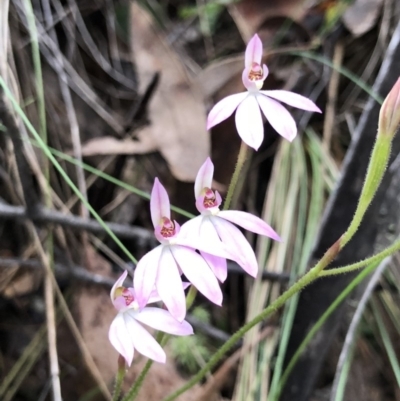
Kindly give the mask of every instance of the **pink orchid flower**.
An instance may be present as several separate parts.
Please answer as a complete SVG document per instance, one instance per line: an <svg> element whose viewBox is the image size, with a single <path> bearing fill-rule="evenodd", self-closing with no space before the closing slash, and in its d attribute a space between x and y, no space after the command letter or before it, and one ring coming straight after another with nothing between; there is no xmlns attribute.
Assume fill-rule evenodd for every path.
<svg viewBox="0 0 400 401"><path fill-rule="evenodd" d="M296 108L314 112L322 112L310 99L292 92L283 90L261 90L269 71L265 64L261 65L262 60L263 46L259 37L256 33L248 43L245 54L245 67L242 76L242 81L248 92L231 95L218 102L211 110L208 116L207 125L208 130L228 118L236 111L235 120L237 129L240 137L247 145L257 150L263 141L264 131L261 111L274 129L287 140L292 141L297 133L296 123L290 114L279 102L285 103Z"/></svg>
<svg viewBox="0 0 400 401"><path fill-rule="evenodd" d="M136 295L140 308L144 307L148 301L152 290L155 286L161 298L170 312L177 320L182 321L186 314L186 301L182 285L181 274L185 274L188 280L207 298L217 305L222 305L222 292L215 276L202 256L197 253L195 249L205 250L223 257L227 254L211 243L196 241L179 236L180 228L179 224L171 219L169 198L165 189L156 177L152 191L150 204L152 221L155 228L155 236L162 244L149 252L139 262L134 273L134 286L136 290Z"/></svg>
<svg viewBox="0 0 400 401"><path fill-rule="evenodd" d="M259 218L243 211L231 211L233 210L221 211L219 208L222 202L222 198L218 192L211 189L214 170L214 165L209 157L201 167L197 175L195 183L195 190L196 206L201 215L189 221L182 226L182 234L190 237L194 235L200 238L206 237L215 243L222 242L230 255L228 258L234 260L249 274L254 277L258 274L258 264L253 249L240 230L233 224L236 224L248 230L258 234L267 236L275 240L280 241L280 237L269 225ZM227 267L226 260L220 257L213 255L208 255L201 251L202 256L206 259L216 276L221 281L225 281L227 274Z"/></svg>
<svg viewBox="0 0 400 401"><path fill-rule="evenodd" d="M166 355L164 351L151 334L150 335L141 324L142 323L160 331L180 336L184 336L193 334L193 330L190 324L185 321L179 322L174 318L165 310L152 307L146 307L140 310L136 295L134 288L127 288L122 285L128 274L126 270L116 282L113 287L110 294L111 300L118 313L111 324L109 331L109 340L114 347L125 360L129 367L132 363L135 348L140 353L157 362L165 363L166 359ZM153 290L148 302L156 302L161 300Z"/></svg>

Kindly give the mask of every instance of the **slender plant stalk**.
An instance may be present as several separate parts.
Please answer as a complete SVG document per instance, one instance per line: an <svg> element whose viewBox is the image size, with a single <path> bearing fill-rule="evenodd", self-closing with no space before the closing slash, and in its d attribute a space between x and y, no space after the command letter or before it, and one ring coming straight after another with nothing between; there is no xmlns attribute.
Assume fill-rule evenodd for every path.
<svg viewBox="0 0 400 401"><path fill-rule="evenodd" d="M223 206L223 210L228 210L230 206L234 192L240 176L240 173L245 162L247 157L248 149L248 147L242 140L234 172L232 176L225 201Z"/></svg>
<svg viewBox="0 0 400 401"><path fill-rule="evenodd" d="M116 376L115 380L115 384L112 399L112 401L118 401L120 397L123 381L125 377L126 371L125 361L120 355L119 358L118 363L119 367Z"/></svg>
<svg viewBox="0 0 400 401"><path fill-rule="evenodd" d="M129 391L123 399L122 401L134 401L137 396L145 378L147 374L153 363L153 360L149 359L146 363L145 367L144 367L136 381ZM156 337L156 341L160 343L161 341L161 345L164 346L168 340L169 336L167 336L163 333L162 332L158 332Z"/></svg>
<svg viewBox="0 0 400 401"><path fill-rule="evenodd" d="M371 302L374 315L380 334L392 368L394 374L397 382L398 387L400 387L400 365L396 355L396 351L393 347L392 341L387 330L378 307L377 301L372 298Z"/></svg>
<svg viewBox="0 0 400 401"><path fill-rule="evenodd" d="M197 294L197 288L192 285L191 285L188 293L186 297L186 306L187 310L190 309L194 302Z"/></svg>
<svg viewBox="0 0 400 401"><path fill-rule="evenodd" d="M135 383L129 391L122 401L134 401L136 398L144 381L145 378L153 363L153 360L149 359L146 363L145 366L141 372Z"/></svg>
<svg viewBox="0 0 400 401"><path fill-rule="evenodd" d="M247 332L256 325L275 312L289 299L295 294L300 291L306 286L317 278L320 272L332 261L333 257L337 255L338 242L336 242L325 254L320 261L292 286L259 314L230 337L210 359L208 363L189 381L183 386L169 396L168 396L162 401L171 401L193 386L206 376L206 375L219 361L236 343Z"/></svg>
<svg viewBox="0 0 400 401"><path fill-rule="evenodd" d="M342 249L352 238L358 229L366 211L372 201L375 194L385 172L390 155L392 138L378 131L377 139L373 149L365 180L359 200L354 216L347 230L342 236L340 240L340 249Z"/></svg>
<svg viewBox="0 0 400 401"><path fill-rule="evenodd" d="M400 250L400 240L398 240L387 248L380 252L376 254L361 261L348 265L335 268L329 270L325 270L320 273L320 277L334 276L335 275L349 273L360 269L372 263L379 262L386 257L391 255L395 252Z"/></svg>

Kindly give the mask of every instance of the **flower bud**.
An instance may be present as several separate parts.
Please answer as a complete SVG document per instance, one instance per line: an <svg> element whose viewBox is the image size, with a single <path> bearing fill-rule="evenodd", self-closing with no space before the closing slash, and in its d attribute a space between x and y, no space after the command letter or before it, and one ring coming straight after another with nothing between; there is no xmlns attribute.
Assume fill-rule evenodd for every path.
<svg viewBox="0 0 400 401"><path fill-rule="evenodd" d="M399 78L387 96L380 110L379 121L379 134L387 136L393 138L400 124L400 78Z"/></svg>

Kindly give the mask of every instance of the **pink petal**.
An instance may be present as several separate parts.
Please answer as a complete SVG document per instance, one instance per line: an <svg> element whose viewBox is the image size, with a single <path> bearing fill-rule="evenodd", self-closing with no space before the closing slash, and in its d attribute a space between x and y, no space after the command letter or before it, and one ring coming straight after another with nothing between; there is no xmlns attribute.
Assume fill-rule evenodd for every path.
<svg viewBox="0 0 400 401"><path fill-rule="evenodd" d="M160 224L163 217L166 217L170 219L170 204L168 195L165 189L159 181L158 178L155 178L153 188L151 193L150 206L152 222L154 227L157 228Z"/></svg>
<svg viewBox="0 0 400 401"><path fill-rule="evenodd" d="M134 348L128 331L125 324L123 313L118 313L112 322L110 327L108 336L111 343L118 353L123 356L127 363L129 367L132 362L134 354Z"/></svg>
<svg viewBox="0 0 400 401"><path fill-rule="evenodd" d="M217 216L213 216L211 220L215 227L221 239L232 255L231 258L237 262L247 273L254 277L256 277L258 270L258 266L254 251L240 230L231 223Z"/></svg>
<svg viewBox="0 0 400 401"><path fill-rule="evenodd" d="M171 247L166 247L164 248L159 261L158 274L156 281L157 290L161 298L162 299L171 315L180 322L182 322L186 314L186 301L181 278L176 262L171 252L171 248L175 247L175 244Z"/></svg>
<svg viewBox="0 0 400 401"><path fill-rule="evenodd" d="M145 356L157 362L165 363L166 359L166 355L162 348L157 342L136 320L136 315L139 313L137 312L129 311L123 313L125 324L130 336L130 338L134 348L140 353Z"/></svg>
<svg viewBox="0 0 400 401"><path fill-rule="evenodd" d="M189 323L185 321L179 322L173 318L171 314L164 310L158 308L148 307L149 308L144 308L141 312L135 315L135 319L157 330L165 332L171 334L180 336L193 335L193 328Z"/></svg>
<svg viewBox="0 0 400 401"><path fill-rule="evenodd" d="M154 303L162 301L162 300L156 288L154 288L150 295L149 300L148 298L147 304ZM188 282L182 282L182 286L183 290L186 290L191 284Z"/></svg>
<svg viewBox="0 0 400 401"><path fill-rule="evenodd" d="M253 63L257 63L257 64L261 65L262 56L263 52L263 46L261 41L258 35L256 33L249 42L246 48L245 55L245 66L247 67L251 67Z"/></svg>
<svg viewBox="0 0 400 401"><path fill-rule="evenodd" d="M297 133L297 129L295 121L291 115L281 104L274 100L269 98L264 95L260 93L257 97L257 100L260 107L265 116L273 128L282 136L289 141L293 141Z"/></svg>
<svg viewBox="0 0 400 401"><path fill-rule="evenodd" d="M200 227L202 223L203 219L203 215L199 215L189 220L182 225L178 236L175 238L180 241L187 238L193 237L197 238L199 235L200 231Z"/></svg>
<svg viewBox="0 0 400 401"><path fill-rule="evenodd" d="M128 308L125 297L121 296L119 296L115 298L113 302L113 305L117 311L120 311Z"/></svg>
<svg viewBox="0 0 400 401"><path fill-rule="evenodd" d="M193 250L182 246L174 246L172 249L173 256L178 263L183 272L187 278L204 296L217 305L221 305L223 296L217 280L215 276L203 258Z"/></svg>
<svg viewBox="0 0 400 401"><path fill-rule="evenodd" d="M142 308L146 305L154 288L156 280L158 269L159 261L163 247L164 246L160 245L149 252L140 259L135 270L134 275L134 287L136 296L139 307Z"/></svg>
<svg viewBox="0 0 400 401"><path fill-rule="evenodd" d="M224 282L226 280L227 276L227 262L225 258L218 257L205 252L200 252L201 256L202 256L213 272L214 274L220 282Z"/></svg>
<svg viewBox="0 0 400 401"><path fill-rule="evenodd" d="M194 191L195 189L195 198L200 197L201 193L204 188L210 188L210 190L212 186L212 182L214 171L214 166L210 158L208 157L204 163L200 168L196 177Z"/></svg>
<svg viewBox="0 0 400 401"><path fill-rule="evenodd" d="M176 244L201 251L224 258L230 258L230 254L223 243L219 239L217 232L211 223L208 216L199 216L189 221L195 220L200 221L200 224L196 221L193 230L187 230L185 237L177 237L175 241Z"/></svg>
<svg viewBox="0 0 400 401"><path fill-rule="evenodd" d="M257 94L249 93L249 95L238 107L235 117L236 125L239 135L245 143L256 150L259 148L263 140L264 135L264 131L261 113L256 97Z"/></svg>
<svg viewBox="0 0 400 401"><path fill-rule="evenodd" d="M211 128L230 117L236 109L241 102L245 99L248 94L246 91L242 93L236 94L226 97L217 103L211 110L208 115L207 122L207 130L211 129Z"/></svg>
<svg viewBox="0 0 400 401"><path fill-rule="evenodd" d="M241 211L236 211L229 210L225 211L219 211L218 216L240 226L248 230L258 234L267 236L277 241L281 241L279 235L265 222L261 219L249 213Z"/></svg>
<svg viewBox="0 0 400 401"><path fill-rule="evenodd" d="M125 270L122 274L117 280L113 286L110 292L110 297L112 302L114 303L115 299L116 299L115 294L116 289L120 287L122 287L123 283L125 280L128 274L129 273Z"/></svg>
<svg viewBox="0 0 400 401"><path fill-rule="evenodd" d="M314 102L309 99L308 98L290 91L280 90L266 90L260 92L269 97L270 97L294 107L308 111L317 112L321 113L321 110L316 106Z"/></svg>

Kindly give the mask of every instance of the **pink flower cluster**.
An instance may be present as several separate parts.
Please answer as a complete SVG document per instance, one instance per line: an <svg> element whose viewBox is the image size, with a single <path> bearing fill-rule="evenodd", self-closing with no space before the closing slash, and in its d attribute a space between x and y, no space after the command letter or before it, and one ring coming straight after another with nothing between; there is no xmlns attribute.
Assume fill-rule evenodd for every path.
<svg viewBox="0 0 400 401"><path fill-rule="evenodd" d="M191 284L214 304L221 305L223 297L219 282L224 282L227 277L227 259L235 260L250 276L257 277L258 267L253 249L236 225L253 232L280 241L278 234L264 221L246 212L220 209L222 201L220 194L212 189L214 167L209 157L201 167L196 178L194 191L196 208L201 214L181 226L171 218L169 195L156 177L152 191L150 205L151 215L155 235L160 245L148 253L138 262L133 279L133 287L123 287L128 272L123 273L111 290L111 300L118 313L111 325L109 332L110 342L130 366L132 362L135 349L142 354L158 362L165 362L166 357L164 351L142 324L167 333L182 336L193 334L193 328L185 321L186 311L185 289ZM267 65L261 65L262 44L256 34L248 44L245 56L245 66L242 77L247 92L229 96L216 104L209 114L207 124L208 129L229 117L236 110L236 126L243 141L257 150L263 141L263 125L261 111L278 133L290 141L296 136L297 131L295 122L289 113L278 101L309 111L320 111L312 101L295 93L281 90L267 91L260 90L268 74ZM168 310L146 306L161 300ZM190 283L182 282L183 274Z"/></svg>
<svg viewBox="0 0 400 401"><path fill-rule="evenodd" d="M184 320L186 313L186 303L184 290L189 285L181 280L183 274L200 293L214 303L221 306L223 296L218 280L222 282L227 278L227 258L236 261L246 272L255 277L258 270L256 258L250 244L235 224L259 234L267 236L279 241L279 236L269 225L259 218L243 211L221 211L219 207L222 201L218 192L212 190L213 164L209 157L200 169L195 182L196 207L201 214L181 226L175 221L171 220L170 204L167 192L156 177L152 191L150 206L155 235L160 245L145 255L138 263L134 273L133 281L134 287L124 287L123 283L127 276L127 271L118 279L111 291L111 299L118 313L111 325L109 333L110 342L125 359L129 366L133 360L134 349L157 362L165 362L165 353L156 341L140 324L140 322L158 330L177 335L189 335L193 333L192 327ZM146 306L148 304L162 300L167 310Z"/></svg>

